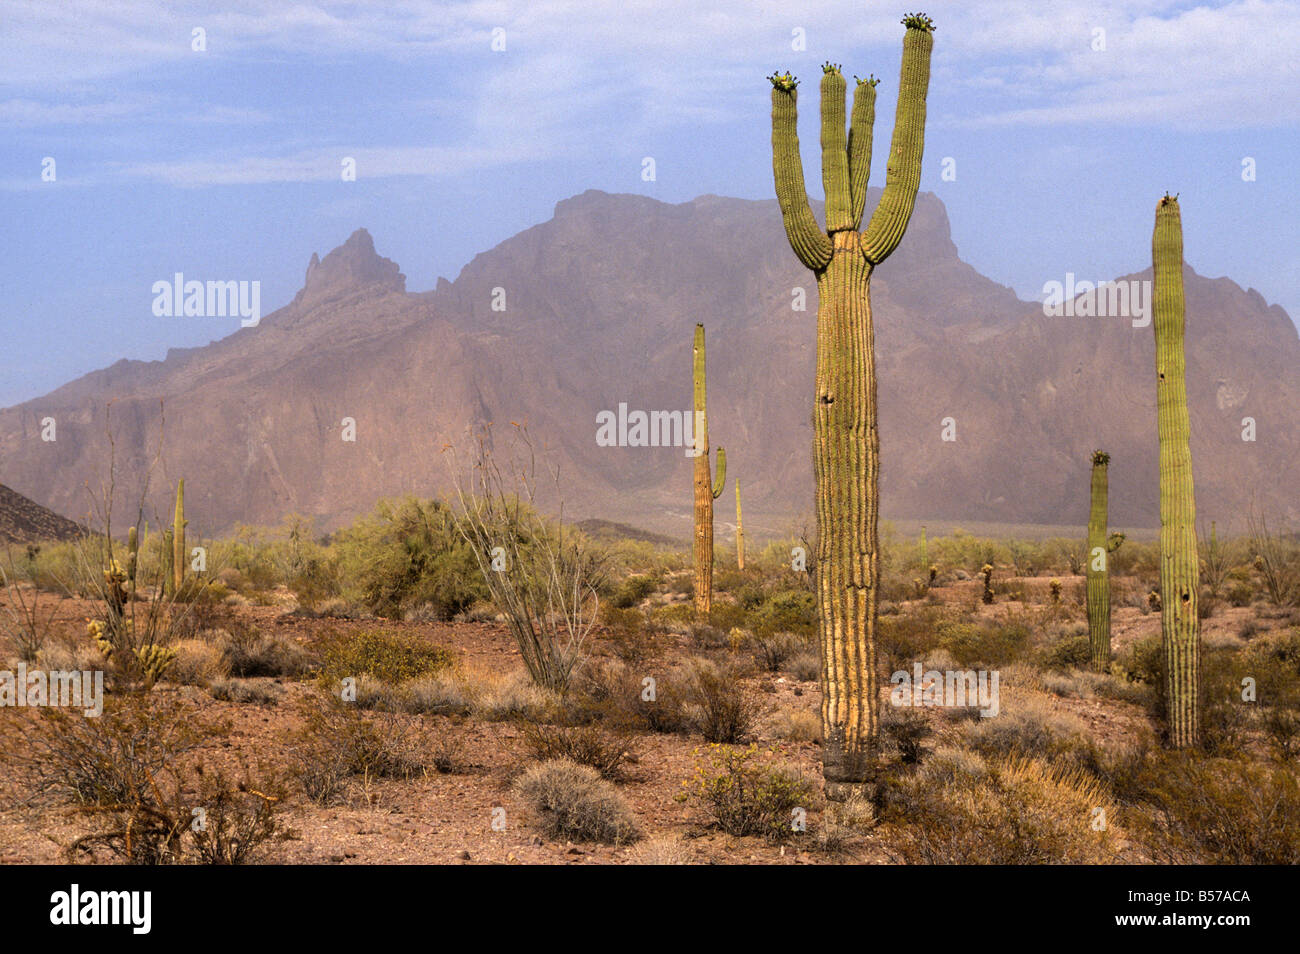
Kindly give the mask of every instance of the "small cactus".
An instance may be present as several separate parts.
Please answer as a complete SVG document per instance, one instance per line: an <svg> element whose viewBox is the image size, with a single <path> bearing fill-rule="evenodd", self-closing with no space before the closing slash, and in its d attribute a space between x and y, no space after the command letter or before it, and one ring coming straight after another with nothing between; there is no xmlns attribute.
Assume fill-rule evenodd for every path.
<svg viewBox="0 0 1300 954"><path fill-rule="evenodd" d="M1051 600L1054 605L1059 605L1061 600L1062 590L1062 583L1058 578L1054 578L1049 581L1049 585Z"/></svg>
<svg viewBox="0 0 1300 954"><path fill-rule="evenodd" d="M144 675L146 685L152 686L170 666L177 656L176 650L156 645L138 647L135 651L135 655Z"/></svg>
<svg viewBox="0 0 1300 954"><path fill-rule="evenodd" d="M995 568L991 564L985 563L981 569L983 577L983 592L982 597L984 604L988 605L994 603L994 597L991 585L991 578Z"/></svg>

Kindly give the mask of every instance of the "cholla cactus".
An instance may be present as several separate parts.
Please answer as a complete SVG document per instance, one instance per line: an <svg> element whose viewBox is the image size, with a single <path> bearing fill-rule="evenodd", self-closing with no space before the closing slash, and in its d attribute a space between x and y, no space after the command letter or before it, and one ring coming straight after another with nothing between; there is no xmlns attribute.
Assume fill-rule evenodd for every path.
<svg viewBox="0 0 1300 954"><path fill-rule="evenodd" d="M930 586L934 586L937 580L938 566L935 564L930 564L928 571L928 581Z"/></svg>
<svg viewBox="0 0 1300 954"><path fill-rule="evenodd" d="M991 579L994 569L991 564L985 563L981 569L984 584L982 597L984 604L991 604L995 601L991 585Z"/></svg>
<svg viewBox="0 0 1300 954"><path fill-rule="evenodd" d="M137 647L135 654L145 678L146 684L151 686L158 680L175 659L177 654L174 649L167 648L156 645Z"/></svg>
<svg viewBox="0 0 1300 954"><path fill-rule="evenodd" d="M102 620L95 619L88 622L87 633L105 659L111 659L115 651L115 647L108 634L108 628Z"/></svg>
<svg viewBox="0 0 1300 954"><path fill-rule="evenodd" d="M1061 600L1062 590L1062 583L1058 578L1050 579L1049 586L1052 604L1059 604Z"/></svg>

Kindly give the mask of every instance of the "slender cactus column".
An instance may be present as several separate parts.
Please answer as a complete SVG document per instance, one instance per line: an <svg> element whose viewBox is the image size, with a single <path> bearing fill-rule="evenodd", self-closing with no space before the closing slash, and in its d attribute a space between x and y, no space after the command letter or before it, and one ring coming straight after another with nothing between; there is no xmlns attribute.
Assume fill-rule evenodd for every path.
<svg viewBox="0 0 1300 954"><path fill-rule="evenodd" d="M737 552L738 570L744 570L745 566L745 542L741 504L741 492L738 478L735 483L736 495L737 530Z"/></svg>
<svg viewBox="0 0 1300 954"><path fill-rule="evenodd" d="M1092 670L1103 673L1109 666L1111 647L1111 615L1109 577L1109 554L1118 548L1124 539L1122 534L1112 534L1108 541L1108 474L1109 454L1098 449L1092 456L1091 491L1091 505L1088 529L1088 543L1086 591Z"/></svg>
<svg viewBox="0 0 1300 954"><path fill-rule="evenodd" d="M711 611L712 599L713 549L713 502L721 493L725 484L726 464L725 450L719 446L718 453L716 483L712 477L709 456L710 449L707 412L705 334L703 324L696 324L693 353L693 394L695 458L694 471L694 608L698 614L706 615Z"/></svg>
<svg viewBox="0 0 1300 954"><path fill-rule="evenodd" d="M1166 194L1157 206L1153 236L1154 303L1153 318L1156 352L1161 527L1160 558L1162 637L1165 664L1167 740L1172 748L1188 748L1200 742L1199 681L1200 655L1198 605L1199 571L1192 464L1189 441L1190 425L1185 386L1183 255L1181 219L1177 197Z"/></svg>

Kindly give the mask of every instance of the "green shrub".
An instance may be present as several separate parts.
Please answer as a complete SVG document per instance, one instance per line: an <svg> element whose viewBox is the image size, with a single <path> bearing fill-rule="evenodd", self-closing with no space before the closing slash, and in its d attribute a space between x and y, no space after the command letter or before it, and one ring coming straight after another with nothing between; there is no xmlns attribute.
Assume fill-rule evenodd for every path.
<svg viewBox="0 0 1300 954"><path fill-rule="evenodd" d="M983 625L951 622L940 624L938 631L939 646L948 651L960 666L980 668L993 668L1013 662L1023 654L1030 641L1030 631L1022 624L1013 622L996 625Z"/></svg>
<svg viewBox="0 0 1300 954"><path fill-rule="evenodd" d="M743 614L744 619L732 625L745 625L759 635L770 635L780 632L789 632L805 638L815 637L817 629L816 595L810 591L802 589L786 589L768 594L758 606Z"/></svg>
<svg viewBox="0 0 1300 954"><path fill-rule="evenodd" d="M1086 635L1064 637L1055 641L1044 647L1039 656L1039 664L1044 668L1064 671L1077 666L1089 665L1091 658L1090 638Z"/></svg>
<svg viewBox="0 0 1300 954"><path fill-rule="evenodd" d="M713 743L739 743L748 736L759 711L757 703L750 699L741 684L738 670L731 667L720 667L705 658L690 661L683 699L694 725L707 741Z"/></svg>
<svg viewBox="0 0 1300 954"><path fill-rule="evenodd" d="M450 510L441 502L408 497L400 501L380 501L373 513L337 534L336 545L342 577L349 585L343 591L383 617L398 617L408 610L428 606L446 620L489 596L474 555L456 529Z"/></svg>
<svg viewBox="0 0 1300 954"><path fill-rule="evenodd" d="M760 756L757 745L738 750L715 744L709 746L708 765L698 765L692 779L684 783L686 797L693 797L703 804L711 816L712 825L733 836L760 835L774 841L784 840L800 829L796 825L796 809L808 810L814 797L813 786L794 769L772 763L777 750L768 750Z"/></svg>
<svg viewBox="0 0 1300 954"><path fill-rule="evenodd" d="M387 683L395 684L444 670L454 662L454 656L449 650L403 634L378 630L362 630L354 633L336 632L327 635L321 642L321 678L331 684L347 677L355 677L365 674Z"/></svg>

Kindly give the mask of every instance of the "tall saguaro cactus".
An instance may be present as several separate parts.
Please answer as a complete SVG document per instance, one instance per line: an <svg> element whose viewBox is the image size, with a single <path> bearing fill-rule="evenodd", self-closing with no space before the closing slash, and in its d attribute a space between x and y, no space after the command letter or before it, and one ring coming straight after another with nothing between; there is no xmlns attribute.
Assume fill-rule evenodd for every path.
<svg viewBox="0 0 1300 954"><path fill-rule="evenodd" d="M737 539L737 561L739 570L745 570L745 541L741 503L741 494L740 483L738 479L735 481L736 499L737 529L736 533Z"/></svg>
<svg viewBox="0 0 1300 954"><path fill-rule="evenodd" d="M1109 554L1117 549L1125 539L1122 533L1108 534L1108 467L1110 455L1099 449L1092 456L1090 520L1088 525L1086 585L1087 611L1090 635L1091 663L1093 671L1102 672L1109 666L1111 643L1110 636L1111 618L1109 578Z"/></svg>
<svg viewBox="0 0 1300 954"><path fill-rule="evenodd" d="M1198 605L1199 571L1192 464L1189 441L1190 427L1185 384L1183 254L1181 218L1177 197L1166 194L1157 205L1153 235L1153 324L1156 348L1161 530L1160 541L1160 573L1168 742L1174 748L1191 747L1200 740L1199 683L1200 655Z"/></svg>
<svg viewBox="0 0 1300 954"><path fill-rule="evenodd" d="M694 469L694 606L697 613L706 615L711 611L713 562L713 502L721 493L725 484L726 466L725 449L718 447L716 481L711 473L709 454L710 450L707 415L705 333L703 324L696 324L693 351Z"/></svg>
<svg viewBox="0 0 1300 954"><path fill-rule="evenodd" d="M172 563L173 581L172 586L173 592L179 596L184 584L186 561L186 547L185 530L187 522L184 516L184 479L178 482L175 510L172 544L174 549Z"/></svg>
<svg viewBox="0 0 1300 954"><path fill-rule="evenodd" d="M906 16L897 111L883 195L866 228L860 231L869 179L877 79L857 80L846 138L846 82L837 65L825 64L821 85L821 139L826 228L818 226L806 195L797 134L797 81L789 74L771 75L774 181L787 237L798 259L815 274L819 293L813 447L817 529L817 583L820 637L824 773L828 796L843 797L854 784L870 780L869 754L879 735L879 707L875 636L879 577L878 512L879 445L873 329L868 286L872 271L896 249L910 220L920 179L933 26L928 16Z"/></svg>

